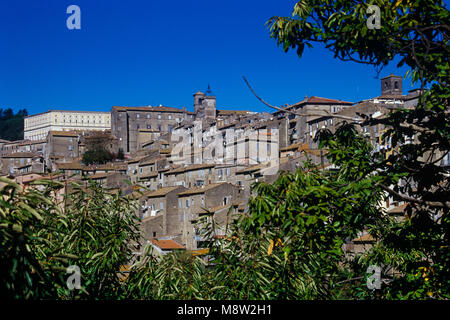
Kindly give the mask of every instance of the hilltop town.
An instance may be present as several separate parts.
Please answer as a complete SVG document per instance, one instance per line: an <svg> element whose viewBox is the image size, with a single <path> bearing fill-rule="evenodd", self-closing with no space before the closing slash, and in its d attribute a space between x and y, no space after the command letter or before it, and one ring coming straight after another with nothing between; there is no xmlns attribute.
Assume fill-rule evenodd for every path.
<svg viewBox="0 0 450 320"><path fill-rule="evenodd" d="M395 108L415 108L421 92L417 89L403 95L401 77L391 75L381 79L381 95L356 103L328 98L312 96L292 105L285 105L272 113L222 109L216 105L216 97L209 88L205 93L200 91L194 94L194 112L181 108L161 106L113 106L110 112L53 110L28 116L24 120L24 141L0 141L0 173L24 185L41 178L84 184L91 180L100 184L109 192L121 191L123 195L139 200L139 216L145 240L162 253L173 250L202 250L203 240L194 223L203 215L207 215L217 223L216 237L225 236L225 230L221 229L232 215L245 213L247 202L252 193L251 184L258 181L273 182L282 171L295 172L307 160L319 165L324 170L333 170L326 157L326 150L319 149L315 138L318 131L326 128L333 132L342 122L363 115L374 118L381 118ZM375 149L389 154L392 150L389 140L380 138L386 129L382 124L358 128L370 139ZM113 156L112 162L88 164L83 161L83 155L99 144ZM362 233L347 244L348 250L355 251L372 241L370 235ZM390 214L401 216L405 206L391 198L383 204ZM448 156L441 161L444 166L449 164Z"/></svg>

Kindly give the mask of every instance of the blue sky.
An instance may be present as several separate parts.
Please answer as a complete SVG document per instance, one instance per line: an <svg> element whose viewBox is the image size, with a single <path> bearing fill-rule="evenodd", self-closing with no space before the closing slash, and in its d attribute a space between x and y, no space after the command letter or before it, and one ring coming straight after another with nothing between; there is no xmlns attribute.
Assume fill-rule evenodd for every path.
<svg viewBox="0 0 450 320"><path fill-rule="evenodd" d="M301 60L292 52L285 53L269 35L265 22L273 15L290 15L295 1L241 0L214 1L210 0L161 1L137 0L118 1L110 0L43 0L39 1L1 1L0 6L0 108L27 108L30 114L56 109L109 111L113 105L141 106L146 105L160 105L193 108L193 93L199 90L204 91L209 83L217 97L217 108L222 109L240 109L258 111L270 111L249 92L241 77L245 75L257 92L273 105L291 104L313 95L355 102L379 95L380 85L373 67L333 59L332 53L322 48L307 49ZM66 7L76 3L81 9L81 30L67 30L66 25ZM381 77L393 73L403 75L406 69L399 70L393 65L382 71ZM405 93L411 88L409 80L405 80L402 87Z"/></svg>

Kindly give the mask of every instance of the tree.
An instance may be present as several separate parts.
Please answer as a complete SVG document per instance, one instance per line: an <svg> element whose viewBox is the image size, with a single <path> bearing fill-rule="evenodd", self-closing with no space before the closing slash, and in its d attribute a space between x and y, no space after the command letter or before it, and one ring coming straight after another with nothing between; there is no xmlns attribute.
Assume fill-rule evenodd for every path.
<svg viewBox="0 0 450 320"><path fill-rule="evenodd" d="M82 160L86 165L93 164L103 164L111 161L116 158L113 148L111 133L101 132L94 132L84 137L85 142L87 151L83 155Z"/></svg>
<svg viewBox="0 0 450 320"><path fill-rule="evenodd" d="M24 135L24 117L28 115L27 110L23 109L19 110L15 115L11 108L6 109L0 109L0 139L3 139L12 141L19 140L23 139Z"/></svg>
<svg viewBox="0 0 450 320"><path fill-rule="evenodd" d="M140 239L140 234L135 213L136 203L119 193L113 194L107 192L93 182L89 186L88 192L76 184L69 185L70 190L62 201L58 201L56 191L66 186L61 183L48 180L35 181L34 187L26 190L11 180L0 177L0 181L6 185L0 189L0 261L1 277L0 290L3 297L18 299L120 299L125 291L123 287L124 270L133 257ZM79 266L81 272L80 289L69 290L66 283L68 277L67 268L73 265Z"/></svg>
<svg viewBox="0 0 450 320"><path fill-rule="evenodd" d="M94 149L86 151L83 155L82 160L83 163L87 165L94 164L104 164L113 160L113 155L108 151L102 148L97 148L99 149Z"/></svg>
<svg viewBox="0 0 450 320"><path fill-rule="evenodd" d="M399 273L390 284L383 289L383 296L389 298L438 298L449 297L450 280L448 274L450 259L448 244L450 197L448 175L448 167L441 166L441 161L449 152L450 143L448 99L450 93L448 88L449 54L448 36L450 15L442 1L421 0L417 1L400 0L396 1L379 0L370 2L381 9L381 29L368 29L366 24L369 14L365 14L370 3L347 1L313 1L297 1L291 17L272 17L268 22L271 35L284 50L295 49L301 58L305 45L311 47L315 42L324 44L338 59L373 65L379 73L382 68L395 59L399 58L398 66L407 65L410 69L407 74L411 76L413 82L420 83L421 90L428 89L421 96L418 104L414 109L398 108L382 119L361 116L358 122L362 125L384 124L390 128L383 138L391 138L395 152L387 158L372 161L369 172L375 173L374 187L381 188L395 199L407 202L407 220L403 223L389 223L381 218L378 225L373 226L372 232L379 240L378 244L366 258L367 262L394 266ZM412 143L406 143L411 137L415 138Z"/></svg>

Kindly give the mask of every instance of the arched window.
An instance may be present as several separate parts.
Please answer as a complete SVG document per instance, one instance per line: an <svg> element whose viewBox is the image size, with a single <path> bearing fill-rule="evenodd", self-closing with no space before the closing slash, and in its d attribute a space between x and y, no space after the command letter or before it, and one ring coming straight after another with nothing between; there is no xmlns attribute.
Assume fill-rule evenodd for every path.
<svg viewBox="0 0 450 320"><path fill-rule="evenodd" d="M394 86L395 89L398 89L398 83L399 82L395 81Z"/></svg>

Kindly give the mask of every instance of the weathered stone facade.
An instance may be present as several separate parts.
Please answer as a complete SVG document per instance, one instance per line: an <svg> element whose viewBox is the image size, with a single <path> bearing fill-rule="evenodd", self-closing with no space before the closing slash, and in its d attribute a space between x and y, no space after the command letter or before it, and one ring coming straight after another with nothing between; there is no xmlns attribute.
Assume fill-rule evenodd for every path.
<svg viewBox="0 0 450 320"><path fill-rule="evenodd" d="M175 127L184 121L190 121L194 120L194 114L188 111L184 108L182 109L159 106L160 107L124 107L114 106L111 111L111 122L112 132L119 140L119 147L126 153L135 153L138 149L138 134L140 129L153 130L162 133L170 132ZM141 143L146 142L139 139Z"/></svg>

